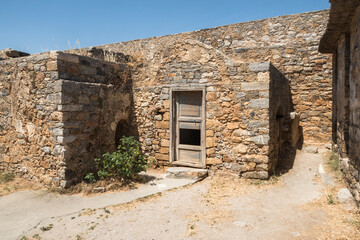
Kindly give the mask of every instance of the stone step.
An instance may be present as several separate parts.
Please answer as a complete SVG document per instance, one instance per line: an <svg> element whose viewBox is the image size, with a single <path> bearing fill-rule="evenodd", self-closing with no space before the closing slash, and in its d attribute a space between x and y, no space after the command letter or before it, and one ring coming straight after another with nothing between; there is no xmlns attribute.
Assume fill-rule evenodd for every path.
<svg viewBox="0 0 360 240"><path fill-rule="evenodd" d="M172 168L168 168L166 172L166 176L167 178L186 179L197 180L195 181L201 180L206 177L208 176L208 170L206 169L189 168L183 167L170 167Z"/></svg>

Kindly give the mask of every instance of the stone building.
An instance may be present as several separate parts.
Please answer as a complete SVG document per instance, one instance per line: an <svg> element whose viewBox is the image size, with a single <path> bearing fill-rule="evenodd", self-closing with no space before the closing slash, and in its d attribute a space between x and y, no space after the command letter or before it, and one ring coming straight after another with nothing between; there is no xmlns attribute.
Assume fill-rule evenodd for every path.
<svg viewBox="0 0 360 240"><path fill-rule="evenodd" d="M356 0L331 0L330 16L326 31L320 42L319 51L333 54L333 97L334 101L333 108L333 116L332 139L338 150L341 159L340 166L349 184L349 187L357 202L360 203L360 101L360 51L359 47L360 39L360 1Z"/></svg>
<svg viewBox="0 0 360 240"><path fill-rule="evenodd" d="M93 159L108 151L113 151L119 138L123 135L133 135L138 137L147 156L156 160L159 165L178 165L202 168L225 169L236 173L243 177L266 179L282 162L281 155L298 147L304 142L328 142L331 125L331 56L318 53L319 41L325 30L328 14L326 10L266 19L185 33L60 52L52 52L11 58L0 61L0 144L0 168L12 170L29 178L36 178L46 183L64 187L81 180L85 174L94 168Z"/></svg>

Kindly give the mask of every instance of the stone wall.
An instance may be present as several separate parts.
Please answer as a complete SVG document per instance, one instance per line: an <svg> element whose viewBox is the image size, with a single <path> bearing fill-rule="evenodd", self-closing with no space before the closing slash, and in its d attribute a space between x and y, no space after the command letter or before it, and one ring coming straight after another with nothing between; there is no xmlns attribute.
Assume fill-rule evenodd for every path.
<svg viewBox="0 0 360 240"><path fill-rule="evenodd" d="M279 143L277 137L269 135L270 131L271 121L275 121L277 108L282 107L284 116L290 118L291 102L289 83L286 78L282 75L269 63L240 64L233 62L230 67L234 73L230 76L231 81L227 82L220 81L219 66L194 62L183 62L179 60L162 66L163 71L158 83L150 87L135 88L134 98L136 105L135 109L140 138L145 154L156 159L159 164L166 165L171 162L169 153L171 145L170 140L170 92L173 87L190 86L204 87L206 92L206 165L229 170L249 178L267 178L276 166L278 154L269 155L269 142L273 142L271 146L274 150L278 148ZM269 119L269 100L275 105L270 108L271 114ZM269 96L269 90L273 92ZM271 141L271 137L277 138ZM188 76L184 79L183 75Z"/></svg>
<svg viewBox="0 0 360 240"><path fill-rule="evenodd" d="M56 134L51 130L54 129L59 125L61 121L56 114L53 113L57 111L57 105L49 101L50 95L61 91L60 90L57 79L53 72L48 68L48 64L52 59L48 53L7 60L0 62L0 87L1 91L0 106L0 122L1 126L0 133L0 168L3 169L13 170L17 173L21 174L28 178L33 178L38 179L48 184L54 179L58 178L63 170L63 159L61 155L61 149L54 147L59 145Z"/></svg>
<svg viewBox="0 0 360 240"><path fill-rule="evenodd" d="M349 182L351 191L354 195L356 200L360 205L360 50L358 46L360 39L360 6L358 5L356 9L351 23L350 36L350 77L349 81L350 95L350 115L349 138L349 150L348 152L349 162L344 164L346 176Z"/></svg>
<svg viewBox="0 0 360 240"><path fill-rule="evenodd" d="M346 0L342 1L336 0L332 0L331 5L329 23L326 32L320 42L320 49L322 52L333 53L333 69L334 73L333 90L334 103L333 112L333 134L334 150L338 151L340 156L340 167L348 183L350 190L354 196L358 204L360 204L360 96L360 51L358 45L360 38L360 8L359 1L351 0Z"/></svg>
<svg viewBox="0 0 360 240"><path fill-rule="evenodd" d="M12 170L29 178L36 178L47 184L51 184L65 186L81 180L86 173L93 169L94 165L93 159L108 151L115 150L115 137L117 125L121 120L127 120L131 117L132 107L132 83L130 73L126 65L116 64L93 59L86 57L67 54L59 52L53 52L33 56L8 60L0 62L0 71L2 92L1 97L1 140L0 165L1 169Z"/></svg>
<svg viewBox="0 0 360 240"><path fill-rule="evenodd" d="M324 31L328 11L297 14L191 32L68 51L77 55L55 52L9 60L1 62L1 84L5 86L0 99L4 102L1 118L4 127L1 134L5 144L1 144L1 168L16 169L27 173L29 177L37 177L48 184L67 186L82 179L84 175L94 167L93 159L105 152L112 151L121 135L134 135L139 137L145 154L163 166L171 163L170 123L171 95L173 90L180 87L195 87L204 89L205 96L206 160L205 167L224 168L249 178L266 178L275 170L280 153L289 146L295 147L302 133L306 141L329 141L328 133L331 125L331 63L329 56L317 53L319 38ZM21 143L29 147L23 151L18 150ZM29 140L32 134L36 135L36 143Z"/></svg>
<svg viewBox="0 0 360 240"><path fill-rule="evenodd" d="M234 62L238 64L269 61L289 79L295 110L300 114L305 140L325 142L330 141L329 131L331 131L331 59L329 55L321 54L317 51L320 38L324 32L328 16L328 10L272 18L249 22L228 25L214 28L172 35L105 45L86 49L72 50L74 52L98 58L104 58L115 61L125 58L134 64L134 72L133 77L135 86L151 86L157 84L163 77L163 66L178 59L186 59L190 61L198 61L200 65L207 63L219 67L215 73L218 81L227 82L235 77L236 71L228 63ZM181 79L185 82L191 82L192 76L186 75L167 76L171 78Z"/></svg>

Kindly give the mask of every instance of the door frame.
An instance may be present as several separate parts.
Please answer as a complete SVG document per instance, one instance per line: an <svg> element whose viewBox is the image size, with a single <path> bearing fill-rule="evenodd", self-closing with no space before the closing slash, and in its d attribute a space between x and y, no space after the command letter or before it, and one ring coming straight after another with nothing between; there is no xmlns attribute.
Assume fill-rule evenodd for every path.
<svg viewBox="0 0 360 240"><path fill-rule="evenodd" d="M175 86L170 88L170 145L169 147L170 163L174 165L186 166L193 167L202 168L206 168L206 104L206 86L189 86L185 87L179 86ZM202 92L202 96L201 117L202 121L201 122L201 129L200 133L201 139L200 143L201 145L201 164L195 164L176 161L176 119L177 115L176 110L176 92L190 92L192 91Z"/></svg>

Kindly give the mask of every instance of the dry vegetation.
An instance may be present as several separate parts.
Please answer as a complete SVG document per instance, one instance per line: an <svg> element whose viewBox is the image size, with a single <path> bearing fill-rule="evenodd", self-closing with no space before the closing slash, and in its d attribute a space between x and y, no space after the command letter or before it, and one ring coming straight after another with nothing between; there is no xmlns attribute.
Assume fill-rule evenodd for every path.
<svg viewBox="0 0 360 240"><path fill-rule="evenodd" d="M10 172L5 172L1 171L0 174L0 196L4 196L18 191L29 190L36 190L45 189L41 184L35 181L31 181L21 178Z"/></svg>
<svg viewBox="0 0 360 240"><path fill-rule="evenodd" d="M339 169L339 157L333 152L329 151L323 155L325 162L324 167L326 172L332 176L336 184L324 186L325 192L320 199L315 200L308 204L302 207L305 210L323 209L327 214L327 218L326 223L320 226L315 226L314 231L306 235L301 239L310 239L317 235L316 239L322 240L326 240L330 239L335 240L356 240L360 239L360 213L359 209L355 210L347 210L337 201L337 194L340 188L345 188L345 181Z"/></svg>

